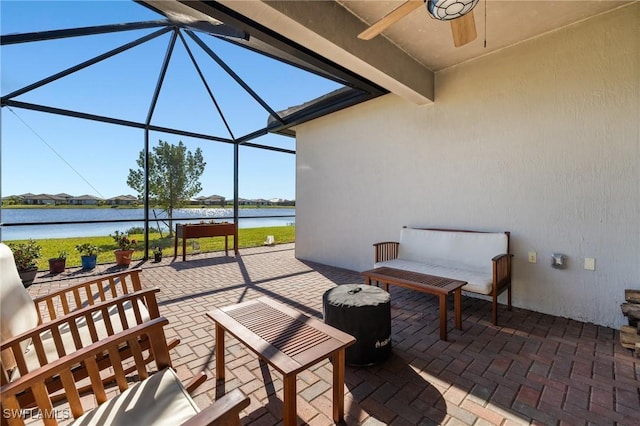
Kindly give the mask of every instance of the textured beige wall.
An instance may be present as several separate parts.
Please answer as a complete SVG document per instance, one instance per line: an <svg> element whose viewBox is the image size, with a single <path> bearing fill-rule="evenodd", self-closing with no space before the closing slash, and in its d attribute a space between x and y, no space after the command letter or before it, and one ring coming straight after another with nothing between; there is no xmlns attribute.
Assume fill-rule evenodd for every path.
<svg viewBox="0 0 640 426"><path fill-rule="evenodd" d="M297 130L297 228L296 247L297 257L356 270L369 269L373 262L372 242L397 239L401 225L511 231L514 257L514 305L534 310L615 327L624 322L619 308L625 288L640 286L640 3L439 73L436 77L436 100L433 105L418 107L389 95L300 126ZM556 251L570 256L567 270L551 269L550 254ZM584 270L584 257L596 257L596 271ZM527 263L527 251L538 252L538 264Z"/></svg>

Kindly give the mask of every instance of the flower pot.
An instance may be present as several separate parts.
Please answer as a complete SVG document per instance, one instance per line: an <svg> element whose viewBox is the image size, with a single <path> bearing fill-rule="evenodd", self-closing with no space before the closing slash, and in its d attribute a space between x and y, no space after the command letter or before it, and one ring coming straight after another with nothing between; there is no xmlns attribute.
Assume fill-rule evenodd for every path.
<svg viewBox="0 0 640 426"><path fill-rule="evenodd" d="M30 286L33 282L36 276L38 271L37 267L34 266L34 267L24 270L19 271L19 275L23 284L25 288Z"/></svg>
<svg viewBox="0 0 640 426"><path fill-rule="evenodd" d="M154 253L154 260L156 263L161 262L162 258L162 253Z"/></svg>
<svg viewBox="0 0 640 426"><path fill-rule="evenodd" d="M64 258L55 258L47 260L49 261L50 274L54 274L64 272L66 265L66 259Z"/></svg>
<svg viewBox="0 0 640 426"><path fill-rule="evenodd" d="M87 270L95 268L97 260L97 256L96 255L92 256L81 255L81 260L82 268L86 270Z"/></svg>
<svg viewBox="0 0 640 426"><path fill-rule="evenodd" d="M129 265L131 261L134 250L116 250L114 252L116 259L116 264L119 265Z"/></svg>

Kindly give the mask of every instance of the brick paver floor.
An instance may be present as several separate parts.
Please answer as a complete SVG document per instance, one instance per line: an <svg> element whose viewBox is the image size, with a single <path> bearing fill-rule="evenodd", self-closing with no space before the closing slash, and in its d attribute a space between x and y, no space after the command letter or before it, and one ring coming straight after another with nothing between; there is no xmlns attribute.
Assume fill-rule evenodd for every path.
<svg viewBox="0 0 640 426"><path fill-rule="evenodd" d="M619 344L618 332L613 329L516 308L511 313L501 307L498 327L491 325L491 304L487 301L463 296L463 330L454 329L450 314L448 342L439 341L438 302L435 296L393 287L391 293L393 355L385 362L368 368L347 367L345 383L345 419L347 424L379 425L458 424L472 425L551 424L615 424L640 425L640 360ZM159 287L160 312L171 321L166 334L181 338L181 344L172 351L174 365L182 378L204 369L211 377L195 393L195 401L203 407L227 391L238 387L250 397L252 403L243 413L243 424L272 425L282 422L282 379L278 372L258 362L257 358L236 341L227 336L227 378L224 384L215 382L213 323L204 315L208 309L267 295L311 315L322 318L322 293L339 284L364 283L359 273L295 259L293 244L240 250L239 257L226 257L223 252L190 256L186 262L167 257L160 263L142 262L144 285ZM329 361L323 361L298 376L298 424L331 425L331 396L332 368ZM32 295L41 294L83 279L83 272L68 271L56 277L40 276L29 289ZM109 272L113 267L102 265L94 273Z"/></svg>

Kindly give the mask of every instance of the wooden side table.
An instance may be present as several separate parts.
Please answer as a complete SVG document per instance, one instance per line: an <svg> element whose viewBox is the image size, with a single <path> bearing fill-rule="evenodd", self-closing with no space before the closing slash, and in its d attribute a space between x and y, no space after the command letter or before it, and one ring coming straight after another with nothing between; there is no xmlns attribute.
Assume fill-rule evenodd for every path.
<svg viewBox="0 0 640 426"><path fill-rule="evenodd" d="M354 337L285 305L267 297L262 297L250 301L214 309L206 314L215 322L215 336L216 378L223 381L225 377L225 332L228 332L284 376L283 403L284 408L283 419L285 426L293 426L297 424L296 397L296 382L297 374L328 357L332 357L333 369L333 420L337 423L342 422L344 415L345 348L356 342Z"/></svg>
<svg viewBox="0 0 640 426"><path fill-rule="evenodd" d="M233 223L205 224L177 224L176 228L174 244L174 258L177 257L178 239L182 237L182 260L186 261L186 240L189 238L195 238L210 237L225 236L225 255L228 255L228 236L234 236L234 251L235 255L238 255L238 244L237 225Z"/></svg>

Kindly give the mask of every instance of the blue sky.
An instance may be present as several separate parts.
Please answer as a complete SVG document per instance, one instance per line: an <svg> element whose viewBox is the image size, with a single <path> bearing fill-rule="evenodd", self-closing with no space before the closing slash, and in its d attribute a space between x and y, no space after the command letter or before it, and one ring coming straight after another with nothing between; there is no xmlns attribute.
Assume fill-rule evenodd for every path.
<svg viewBox="0 0 640 426"><path fill-rule="evenodd" d="M135 161L144 143L143 130L53 115L16 108L3 107L1 113L1 196L27 193L68 193L74 195L90 194L107 198L122 194L136 193L125 184L129 169L136 167ZM16 100L141 122L145 121L170 37L167 33L159 38L20 96ZM1 92L3 96L41 79L150 33L156 30L143 30L3 46L0 52ZM160 19L154 12L131 1L50 1L0 0L0 34L7 34ZM301 103L338 88L337 84L222 41L203 36L208 45L276 111ZM218 136L229 137L183 46L177 42L151 124ZM247 147L240 147L240 198L295 198L295 156ZM237 85L230 77L187 37L190 46L235 136L239 137L265 126L268 113ZM233 145L152 132L150 138L153 147L160 139L173 143L182 140L190 150L202 148L207 166L201 181L203 189L200 195L217 194L233 198ZM295 149L295 139L271 135L251 141L259 144Z"/></svg>

